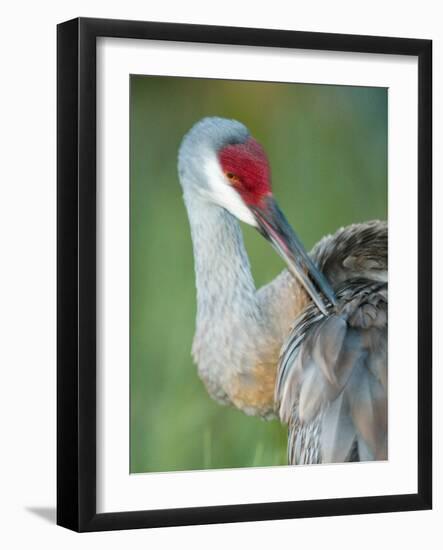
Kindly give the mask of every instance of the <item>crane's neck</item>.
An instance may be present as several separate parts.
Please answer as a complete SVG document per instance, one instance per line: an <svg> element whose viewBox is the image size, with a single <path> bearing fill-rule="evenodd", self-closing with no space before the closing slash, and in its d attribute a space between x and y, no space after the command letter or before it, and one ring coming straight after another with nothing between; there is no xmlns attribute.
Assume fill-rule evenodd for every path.
<svg viewBox="0 0 443 550"><path fill-rule="evenodd" d="M193 194L189 193L184 196L190 223L194 254L197 297L197 329L201 323L206 325L211 321L216 322L219 330L229 328L223 324L229 318L258 321L259 310L254 281L251 272L249 260L244 245L241 230L236 219L224 209L217 206Z"/></svg>

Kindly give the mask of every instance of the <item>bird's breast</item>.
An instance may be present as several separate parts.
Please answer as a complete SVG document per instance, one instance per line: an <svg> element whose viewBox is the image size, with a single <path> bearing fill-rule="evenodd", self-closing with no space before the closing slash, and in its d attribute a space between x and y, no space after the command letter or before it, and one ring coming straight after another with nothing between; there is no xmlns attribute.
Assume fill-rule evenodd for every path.
<svg viewBox="0 0 443 550"><path fill-rule="evenodd" d="M258 363L251 369L247 372L238 374L231 379L228 386L229 396L234 406L242 410L247 414L271 418L276 416L274 404L274 393L277 369L276 368L277 359L272 363Z"/></svg>
<svg viewBox="0 0 443 550"><path fill-rule="evenodd" d="M240 353L238 348L231 344L222 349L211 346L201 345L201 341L197 339L194 343L193 350L194 359L198 366L199 375L211 397L220 403L234 406L247 414L269 418L276 416L274 404L274 394L280 343L272 342L265 346L265 352L256 345L252 345Z"/></svg>

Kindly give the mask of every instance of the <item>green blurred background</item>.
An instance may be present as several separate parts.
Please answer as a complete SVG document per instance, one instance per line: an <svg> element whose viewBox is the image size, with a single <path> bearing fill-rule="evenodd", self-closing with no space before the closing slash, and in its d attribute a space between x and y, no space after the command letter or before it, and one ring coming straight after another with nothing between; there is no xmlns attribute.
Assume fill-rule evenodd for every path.
<svg viewBox="0 0 443 550"><path fill-rule="evenodd" d="M213 80L167 77L131 76L130 154L131 260L130 372L131 386L130 466L132 473L143 472L280 465L286 464L286 428L277 421L263 421L211 401L190 358L196 308L191 237L176 170L176 158L181 138L196 121L205 116L214 115L241 120L266 150L271 163L274 193L282 208L308 249L324 235L350 223L387 217L387 89L376 88ZM266 242L251 228L243 226L257 288L274 277L284 268L281 261Z"/></svg>

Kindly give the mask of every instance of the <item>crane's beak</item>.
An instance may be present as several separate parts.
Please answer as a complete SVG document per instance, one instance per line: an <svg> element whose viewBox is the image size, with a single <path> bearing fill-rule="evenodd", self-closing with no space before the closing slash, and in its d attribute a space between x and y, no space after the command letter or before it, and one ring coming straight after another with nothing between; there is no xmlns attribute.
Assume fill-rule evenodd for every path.
<svg viewBox="0 0 443 550"><path fill-rule="evenodd" d="M328 315L327 307L328 302L334 306L336 305L336 298L333 290L325 277L315 265L305 250L301 242L271 195L262 200L261 206L249 206L257 222L259 231L272 245L285 262L290 271L303 286L319 309L324 315Z"/></svg>

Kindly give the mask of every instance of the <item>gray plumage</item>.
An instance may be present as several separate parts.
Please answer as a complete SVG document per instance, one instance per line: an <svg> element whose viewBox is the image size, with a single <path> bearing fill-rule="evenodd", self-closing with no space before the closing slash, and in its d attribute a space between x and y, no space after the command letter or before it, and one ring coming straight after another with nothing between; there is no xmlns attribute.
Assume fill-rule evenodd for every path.
<svg viewBox="0 0 443 550"><path fill-rule="evenodd" d="M277 416L289 426L288 457L291 464L382 459L387 458L387 224L379 221L352 225L322 239L309 255L335 291L338 306L329 305L326 317L317 309L298 280L287 270L263 288L256 290L238 221L234 218L246 215L232 195L220 198L223 188L211 181L207 165L216 161L219 148L232 143L243 143L250 135L241 123L213 117L201 120L185 137L179 152L179 174L189 218L194 252L197 295L197 315L193 351L199 374L212 397L223 404L231 404L249 414L270 418Z"/></svg>
<svg viewBox="0 0 443 550"><path fill-rule="evenodd" d="M291 464L342 462L360 460L385 460L387 455L387 225L384 221L349 226L340 230L335 235L324 238L314 247L311 256L331 282L336 292L339 307L325 318L311 302L298 316L282 348L279 361L275 397L280 419L289 426L288 459Z"/></svg>
<svg viewBox="0 0 443 550"><path fill-rule="evenodd" d="M337 292L339 308L327 318L319 314L312 305L308 306L296 322L282 350L276 388L276 401L281 419L289 425L288 455L291 463L326 462L342 462L352 460L381 460L387 458L387 284L366 279L352 279L339 286ZM307 450L311 447L310 451L313 455L307 455Z"/></svg>

